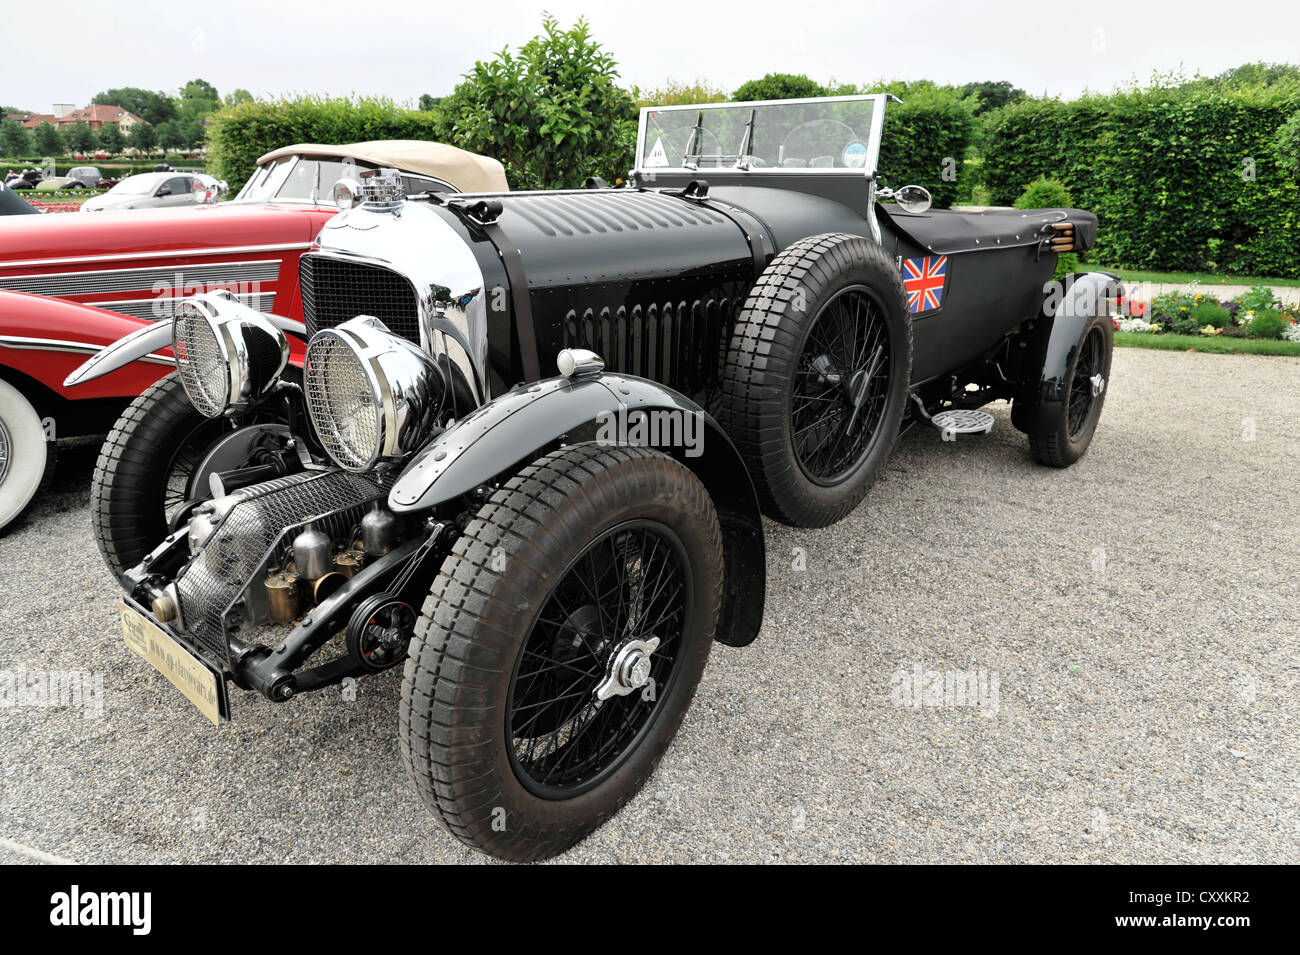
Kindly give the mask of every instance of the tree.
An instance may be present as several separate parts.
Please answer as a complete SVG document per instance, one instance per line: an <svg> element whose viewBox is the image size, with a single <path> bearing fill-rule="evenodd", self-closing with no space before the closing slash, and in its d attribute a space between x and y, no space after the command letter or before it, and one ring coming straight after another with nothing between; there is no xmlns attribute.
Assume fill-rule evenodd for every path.
<svg viewBox="0 0 1300 955"><path fill-rule="evenodd" d="M43 122L36 126L33 132L33 139L36 150L43 157L57 157L64 154L64 146L62 136L50 122Z"/></svg>
<svg viewBox="0 0 1300 955"><path fill-rule="evenodd" d="M120 154L126 145L126 139L119 125L110 123L104 123L99 130L99 148L110 155Z"/></svg>
<svg viewBox="0 0 1300 955"><path fill-rule="evenodd" d="M195 120L181 123L179 127L180 136L186 149L195 149L202 145L206 137L206 127L202 121Z"/></svg>
<svg viewBox="0 0 1300 955"><path fill-rule="evenodd" d="M216 88L203 79L195 79L186 84L180 91L177 119L188 122L201 119L211 114L221 107L221 98Z"/></svg>
<svg viewBox="0 0 1300 955"><path fill-rule="evenodd" d="M246 89L238 88L224 97L224 105L228 107L238 106L244 103L250 103L254 101L253 95Z"/></svg>
<svg viewBox="0 0 1300 955"><path fill-rule="evenodd" d="M135 114L150 124L158 124L176 116L177 104L173 98L164 93L131 87L109 89L98 94L92 100L92 104L115 105Z"/></svg>
<svg viewBox="0 0 1300 955"><path fill-rule="evenodd" d="M26 157L31 152L31 137L27 130L16 120L7 119L0 123L0 154L12 158Z"/></svg>
<svg viewBox="0 0 1300 955"><path fill-rule="evenodd" d="M502 161L515 188L579 187L592 175L613 180L629 167L636 120L634 101L617 83L617 63L591 38L587 22L581 18L570 30L562 30L555 18L548 15L543 20L544 31L512 54L507 47L491 61L478 61L453 92L440 103L439 135L469 150L491 155Z"/></svg>
<svg viewBox="0 0 1300 955"><path fill-rule="evenodd" d="M442 97L435 97L430 94L426 93L420 96L418 109L425 112L434 111L442 100Z"/></svg>
<svg viewBox="0 0 1300 955"><path fill-rule="evenodd" d="M181 129L184 124L176 120L169 120L157 126L155 130L157 143L163 150L184 150L185 144Z"/></svg>
<svg viewBox="0 0 1300 955"><path fill-rule="evenodd" d="M1010 81L985 81L965 84L958 92L964 97L974 95L980 99L974 111L976 116L1026 97L1027 93L1023 89L1015 88Z"/></svg>
<svg viewBox="0 0 1300 955"><path fill-rule="evenodd" d="M155 128L147 123L141 123L131 127L130 139L131 145L138 150L142 155L146 155L154 149L157 143L157 136Z"/></svg>
<svg viewBox="0 0 1300 955"><path fill-rule="evenodd" d="M748 81L736 90L732 97L733 101L753 101L779 99L809 98L828 95L827 88L802 74L768 73L760 79Z"/></svg>
<svg viewBox="0 0 1300 955"><path fill-rule="evenodd" d="M74 153L83 154L90 152L94 147L96 140L95 133L85 121L77 120L64 131L64 139L70 151Z"/></svg>

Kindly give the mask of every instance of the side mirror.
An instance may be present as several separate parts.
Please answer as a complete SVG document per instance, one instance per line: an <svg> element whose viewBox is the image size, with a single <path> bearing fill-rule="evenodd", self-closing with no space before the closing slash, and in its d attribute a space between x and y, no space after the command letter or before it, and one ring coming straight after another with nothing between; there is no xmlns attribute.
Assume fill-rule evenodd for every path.
<svg viewBox="0 0 1300 955"><path fill-rule="evenodd" d="M894 196L895 201L903 211L912 214L919 214L928 211L932 204L932 195L923 187L915 185L907 185L898 190Z"/></svg>
<svg viewBox="0 0 1300 955"><path fill-rule="evenodd" d="M171 195L171 191L169 187L165 186L161 186L158 190L155 195L158 197L166 197Z"/></svg>

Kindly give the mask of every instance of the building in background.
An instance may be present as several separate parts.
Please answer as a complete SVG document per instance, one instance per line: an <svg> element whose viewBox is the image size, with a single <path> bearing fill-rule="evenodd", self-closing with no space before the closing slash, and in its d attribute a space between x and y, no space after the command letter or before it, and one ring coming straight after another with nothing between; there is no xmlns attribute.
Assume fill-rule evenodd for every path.
<svg viewBox="0 0 1300 955"><path fill-rule="evenodd" d="M42 123L49 123L59 129L63 129L79 121L87 123L93 130L97 131L106 124L117 125L125 132L144 121L139 116L118 106L97 104L78 109L69 104L55 104L51 114L32 114L10 117L21 121L26 129L33 129Z"/></svg>

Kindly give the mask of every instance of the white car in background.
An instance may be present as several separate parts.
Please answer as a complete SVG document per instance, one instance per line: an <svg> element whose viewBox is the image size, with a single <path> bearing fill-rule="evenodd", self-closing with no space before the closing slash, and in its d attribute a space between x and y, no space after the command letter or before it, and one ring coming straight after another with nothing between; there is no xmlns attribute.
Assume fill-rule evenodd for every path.
<svg viewBox="0 0 1300 955"><path fill-rule="evenodd" d="M138 174L126 178L102 195L88 200L81 207L81 212L176 207L215 202L225 191L225 185L209 175L169 171Z"/></svg>

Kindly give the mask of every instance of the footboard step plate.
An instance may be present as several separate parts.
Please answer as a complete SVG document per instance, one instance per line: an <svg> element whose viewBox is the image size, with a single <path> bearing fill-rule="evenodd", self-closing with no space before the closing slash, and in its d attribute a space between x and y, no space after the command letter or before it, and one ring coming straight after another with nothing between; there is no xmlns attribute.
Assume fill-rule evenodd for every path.
<svg viewBox="0 0 1300 955"><path fill-rule="evenodd" d="M223 675L184 647L155 623L125 602L120 601L120 610L124 641L128 648L148 662L171 681L192 704L215 725L224 717L229 719L229 702Z"/></svg>
<svg viewBox="0 0 1300 955"><path fill-rule="evenodd" d="M946 435L988 433L993 427L995 420L993 415L985 411L966 409L948 409L935 414L930 419L931 423Z"/></svg>

